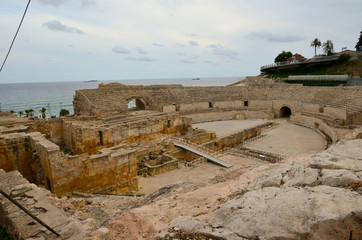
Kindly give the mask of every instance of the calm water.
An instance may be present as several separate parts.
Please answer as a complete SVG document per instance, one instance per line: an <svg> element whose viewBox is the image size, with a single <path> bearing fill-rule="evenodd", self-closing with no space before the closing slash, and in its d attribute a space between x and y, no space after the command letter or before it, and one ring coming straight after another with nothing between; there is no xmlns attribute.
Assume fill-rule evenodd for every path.
<svg viewBox="0 0 362 240"><path fill-rule="evenodd" d="M0 107L2 111L8 111L12 110L16 112L22 111L23 113L27 109L33 109L36 116L40 116L39 110L43 107L47 109L47 117L53 115L58 116L61 109L66 109L73 113L73 108L72 103L75 90L97 88L99 83L119 82L123 84L132 85L143 85L166 84L181 84L185 86L224 86L245 79L242 77L227 77L223 78L202 78L199 80L193 80L188 78L170 79L149 79L133 80L111 81L85 82L63 82L41 83L27 83L5 84L0 84Z"/></svg>

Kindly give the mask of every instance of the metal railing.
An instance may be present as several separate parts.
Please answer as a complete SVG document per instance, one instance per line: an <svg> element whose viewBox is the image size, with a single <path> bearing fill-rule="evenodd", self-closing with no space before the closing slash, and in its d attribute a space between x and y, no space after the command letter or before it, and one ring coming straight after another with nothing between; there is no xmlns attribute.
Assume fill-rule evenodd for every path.
<svg viewBox="0 0 362 240"><path fill-rule="evenodd" d="M261 67L261 70L266 70L264 69L270 68L282 66L297 64L304 63L322 62L327 61L337 60L339 56L324 56L326 57L316 58L306 59L290 61L277 62L273 64L271 64L265 65Z"/></svg>

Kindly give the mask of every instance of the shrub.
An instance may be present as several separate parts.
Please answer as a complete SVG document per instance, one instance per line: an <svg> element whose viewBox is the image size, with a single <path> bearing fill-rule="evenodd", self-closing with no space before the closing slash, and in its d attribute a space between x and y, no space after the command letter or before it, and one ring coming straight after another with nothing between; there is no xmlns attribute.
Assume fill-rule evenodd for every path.
<svg viewBox="0 0 362 240"><path fill-rule="evenodd" d="M351 55L347 53L344 53L340 55L338 59L339 62L344 62L350 60L351 56Z"/></svg>
<svg viewBox="0 0 362 240"><path fill-rule="evenodd" d="M67 116L71 113L68 112L70 111L66 109L61 109L60 113L59 114L60 118L62 116Z"/></svg>

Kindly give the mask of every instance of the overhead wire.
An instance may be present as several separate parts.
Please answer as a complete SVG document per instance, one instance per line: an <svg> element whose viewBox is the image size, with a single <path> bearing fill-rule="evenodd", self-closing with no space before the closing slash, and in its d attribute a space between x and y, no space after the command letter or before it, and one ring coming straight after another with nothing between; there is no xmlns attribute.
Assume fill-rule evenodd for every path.
<svg viewBox="0 0 362 240"><path fill-rule="evenodd" d="M29 0L26 7L21 20L14 37L12 41L9 49L4 60L0 69L0 73L1 72L9 55L13 45L20 29L26 14L31 1L32 0Z"/></svg>

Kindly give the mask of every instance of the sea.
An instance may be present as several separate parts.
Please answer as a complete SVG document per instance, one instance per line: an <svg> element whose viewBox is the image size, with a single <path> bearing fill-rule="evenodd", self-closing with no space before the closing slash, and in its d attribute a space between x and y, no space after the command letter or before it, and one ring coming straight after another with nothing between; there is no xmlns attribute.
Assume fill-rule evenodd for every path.
<svg viewBox="0 0 362 240"><path fill-rule="evenodd" d="M210 77L208 78L181 78L159 79L148 79L126 80L109 80L105 81L99 80L86 81L68 82L54 82L20 83L8 83L0 84L0 111L14 111L14 115L19 115L19 111L25 113L25 110L32 109L34 110L34 116L41 116L40 110L45 107L46 111L46 117L58 117L61 109L67 109L73 115L73 99L75 94L75 90L97 88L100 83L105 83L118 82L127 85L143 85L178 84L185 86L225 86L245 79L245 77Z"/></svg>

